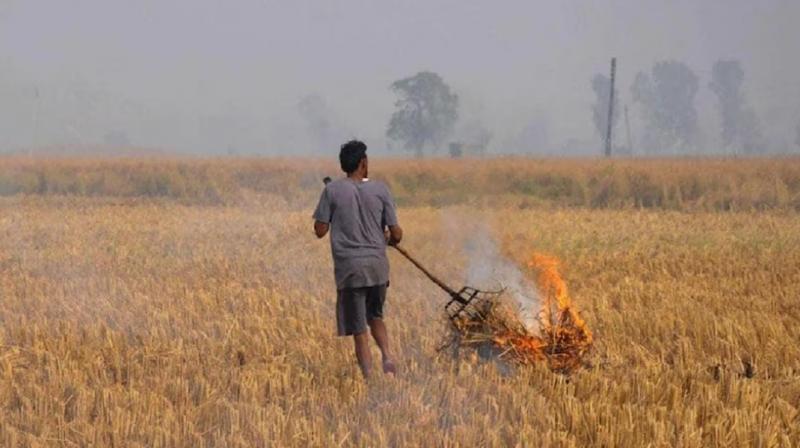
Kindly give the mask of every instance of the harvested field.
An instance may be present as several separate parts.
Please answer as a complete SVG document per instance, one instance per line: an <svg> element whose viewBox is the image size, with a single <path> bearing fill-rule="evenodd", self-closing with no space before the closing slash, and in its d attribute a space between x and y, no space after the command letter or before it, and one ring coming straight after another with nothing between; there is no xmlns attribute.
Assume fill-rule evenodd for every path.
<svg viewBox="0 0 800 448"><path fill-rule="evenodd" d="M503 254L533 280L528 264L534 251L557 256L572 302L592 332L593 347L586 364L567 375L552 372L544 362L510 366L465 353L456 358L436 351L448 331L441 309L448 298L397 253L390 253L392 279L387 306L387 324L399 356L399 377L362 381L352 356L352 340L335 338L333 276L328 242L313 238L310 214L329 164L259 160L257 174L246 174L244 161L175 160L150 171L153 163L124 160L45 161L6 159L0 163L4 194L0 199L0 446L798 446L800 442L800 227L797 211L800 166L796 160L707 161L720 166L710 178L732 179L711 187L684 161L620 161L613 172L647 172L655 186L696 182L698 195L681 203L642 201L621 189L605 204L591 202L591 188L582 201L543 200L536 192L492 193L491 180L507 177L514 164L500 160L481 165L474 196L434 205L440 181L452 192L470 162L374 161L370 169L388 180L397 194L406 247L446 280L463 285L469 258L463 248L475 231L470 222L484 223ZM528 161L519 172L574 173L579 184L614 161ZM185 181L183 194L153 180L154 195L138 191L134 181L147 172ZM404 181L416 171L438 181ZM36 190L15 189L27 179L35 179ZM75 190L40 189L40 185L68 185ZM200 166L209 178L188 175ZM78 180L93 176L107 179L100 183ZM218 190L194 187L214 183Z"/></svg>

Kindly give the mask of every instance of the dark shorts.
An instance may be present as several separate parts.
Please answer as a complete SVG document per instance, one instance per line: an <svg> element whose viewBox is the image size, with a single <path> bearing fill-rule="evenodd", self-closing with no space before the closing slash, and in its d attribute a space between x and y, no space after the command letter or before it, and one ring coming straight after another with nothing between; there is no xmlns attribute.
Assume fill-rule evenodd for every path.
<svg viewBox="0 0 800 448"><path fill-rule="evenodd" d="M337 321L338 335L343 336L360 334L366 331L368 321L375 319L379 319L383 317L383 307L386 296L387 285L378 285L378 286L355 288L348 288L337 291Z"/></svg>

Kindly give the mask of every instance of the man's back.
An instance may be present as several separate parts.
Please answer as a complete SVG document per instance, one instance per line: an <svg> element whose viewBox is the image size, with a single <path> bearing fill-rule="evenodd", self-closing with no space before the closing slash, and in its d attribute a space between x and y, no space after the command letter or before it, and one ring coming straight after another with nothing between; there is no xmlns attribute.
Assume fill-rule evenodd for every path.
<svg viewBox="0 0 800 448"><path fill-rule="evenodd" d="M318 239L330 233L337 290L336 307L337 335L342 336L353 336L356 357L363 375L369 377L372 363L367 327L381 350L383 373L396 374L396 369L389 347L389 337L383 321L386 296L389 278L389 269L386 251L386 244L396 245L402 240L403 232L397 221L394 203L386 185L368 180L367 144L357 140L351 140L341 146L339 156L340 165L347 178L331 182L329 178L325 178L326 187L321 196L314 214L314 232Z"/></svg>
<svg viewBox="0 0 800 448"><path fill-rule="evenodd" d="M342 178L329 183L323 192L314 215L314 220L331 224L330 235L337 289L380 285L388 282L388 262L385 251L386 245L384 228L398 224L393 200L386 185L380 182L366 180L357 181L347 178Z"/></svg>

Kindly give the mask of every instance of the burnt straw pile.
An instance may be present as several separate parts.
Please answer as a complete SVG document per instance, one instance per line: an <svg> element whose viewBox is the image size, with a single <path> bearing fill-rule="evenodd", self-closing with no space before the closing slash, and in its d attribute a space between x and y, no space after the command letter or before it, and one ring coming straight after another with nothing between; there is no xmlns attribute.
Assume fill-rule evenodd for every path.
<svg viewBox="0 0 800 448"><path fill-rule="evenodd" d="M449 336L444 348L473 348L483 353L487 350L500 359L523 365L545 362L552 371L568 374L581 366L592 345L592 334L586 324L572 304L567 292L566 286L560 274L558 260L554 257L535 253L526 265L535 275L536 285L542 301L541 309L538 314L538 330L529 328L520 316L520 307L506 296L478 301L470 313L463 313L449 321Z"/></svg>

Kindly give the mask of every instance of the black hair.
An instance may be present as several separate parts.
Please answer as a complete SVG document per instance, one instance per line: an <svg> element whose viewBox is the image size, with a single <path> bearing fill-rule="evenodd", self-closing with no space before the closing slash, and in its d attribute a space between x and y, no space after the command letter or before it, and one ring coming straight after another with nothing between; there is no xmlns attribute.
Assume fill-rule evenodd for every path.
<svg viewBox="0 0 800 448"><path fill-rule="evenodd" d="M341 168L347 174L353 173L358 167L362 159L366 158L367 145L359 140L351 140L341 146L339 157Z"/></svg>

